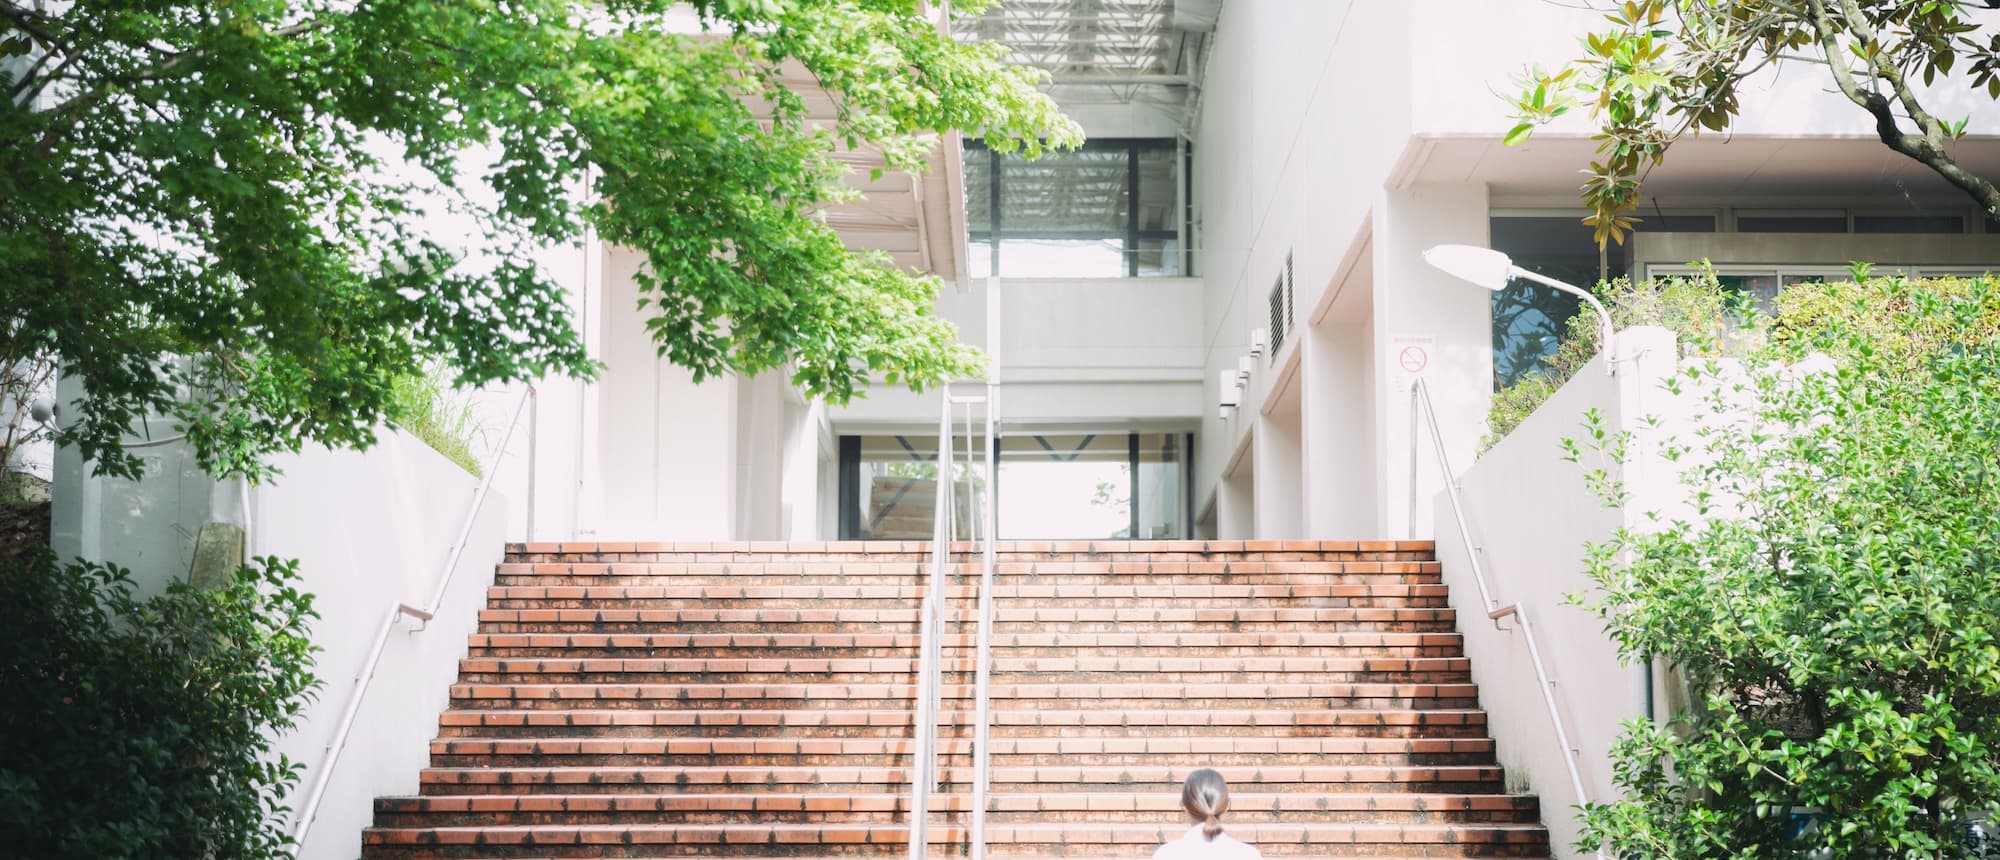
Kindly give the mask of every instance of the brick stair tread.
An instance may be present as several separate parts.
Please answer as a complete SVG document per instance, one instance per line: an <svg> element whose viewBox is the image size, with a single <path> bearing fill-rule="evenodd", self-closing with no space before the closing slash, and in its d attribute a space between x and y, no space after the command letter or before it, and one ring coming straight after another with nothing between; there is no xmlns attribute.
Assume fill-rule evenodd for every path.
<svg viewBox="0 0 2000 860"><path fill-rule="evenodd" d="M1317 579L1341 575L1416 575L1424 577L1423 585L1437 585L1442 565L1433 561L1362 559L1270 560L1258 559L1106 560L1002 560L995 564L994 575L999 584L1036 584L1039 577L1087 575L1103 577L1147 577L1169 582L1180 576L1211 576L1298 575ZM870 584L926 585L934 567L929 561L881 562L824 562L785 560L731 561L570 561L548 562L503 562L496 567L496 576L504 578L531 576L571 576L587 579L634 576L731 582L753 579L812 581L881 577L906 581ZM965 563L947 571L956 579L980 576L984 568Z"/></svg>
<svg viewBox="0 0 2000 860"><path fill-rule="evenodd" d="M1100 552L1203 553L1304 551L1309 552L1368 552L1391 551L1435 552L1435 542L1430 540L1065 540L1061 541L1005 540L992 542L996 553ZM508 555L527 553L678 553L701 552L740 554L787 554L804 556L826 554L873 555L900 553L921 554L931 552L931 541L619 541L509 542L504 549ZM972 552L980 547L969 541L955 541L950 548L954 552Z"/></svg>
<svg viewBox="0 0 2000 860"><path fill-rule="evenodd" d="M1176 606L1136 607L1037 607L996 609L995 623L1100 622L1190 622L1213 623L1275 622L1312 623L1371 621L1452 620L1453 610L1443 607L1393 608L1305 607L1196 608ZM553 622L751 623L756 624L808 623L915 623L919 611L915 607L891 609L765 607L761 608L688 608L486 609L479 612L479 621L520 623Z"/></svg>
<svg viewBox="0 0 2000 860"><path fill-rule="evenodd" d="M1333 709L1310 711L1269 709L1261 710L1142 711L1046 710L993 713L994 726L1061 725L1090 726L1268 726L1353 725L1485 724L1486 714L1479 709ZM461 726L534 725L553 726L632 725L645 726L676 725L734 726L753 725L782 726L860 725L909 726L913 718L908 710L760 710L734 711L719 709L695 711L643 710L494 710L450 710L443 715L443 724ZM945 724L970 724L971 712L955 710L941 713Z"/></svg>
<svg viewBox="0 0 2000 860"><path fill-rule="evenodd" d="M1235 698L1470 697L1478 692L1472 683L1405 684L1353 682L1313 683L1183 683L1059 683L993 684L989 690L993 699L1043 699L1192 698L1204 696ZM657 683L497 684L454 684L450 691L454 698L607 699L765 699L804 698L823 699L909 698L914 694L912 683L789 683L693 684ZM969 684L945 684L940 693L946 699L971 698L973 691Z"/></svg>
<svg viewBox="0 0 2000 860"><path fill-rule="evenodd" d="M1447 588L1441 584L1261 584L1229 585L1171 584L1147 585L1119 584L998 584L994 592L995 600L1051 599L1093 600L1152 598L1172 600L1258 600L1339 597L1361 599L1447 596ZM488 600L671 600L744 601L805 599L818 600L873 600L914 601L926 596L924 585L740 585L698 584L672 586L650 585L491 586L488 590ZM977 597L976 585L947 587L948 599L969 600Z"/></svg>
<svg viewBox="0 0 2000 860"><path fill-rule="evenodd" d="M991 665L995 674L1020 673L1057 674L1084 672L1150 673L1171 672L1274 672L1297 673L1352 671L1393 672L1470 670L1467 658L1299 657L1128 657L1098 658L996 658ZM917 664L916 655L905 658L542 658L470 658L460 661L459 672L506 673L534 673L617 672L676 674L769 672L814 674L912 672ZM970 655L959 655L946 661L942 671L973 671L977 661Z"/></svg>
<svg viewBox="0 0 2000 860"><path fill-rule="evenodd" d="M364 832L364 844L426 844L449 845L504 844L558 845L569 844L904 844L910 832L900 824L826 824L511 825L424 827L372 827ZM1241 823L1228 826L1231 835L1253 844L1308 843L1472 844L1477 843L1538 843L1547 838L1540 824L1453 824ZM986 829L989 844L1158 844L1185 831L1177 824L1116 824L1080 822L1041 824L989 824ZM931 843L951 843L964 839L960 827L932 826L928 834Z"/></svg>
<svg viewBox="0 0 2000 860"><path fill-rule="evenodd" d="M916 741L906 738L775 738L552 738L518 739L446 738L431 741L432 754L554 755L855 755L910 754ZM1471 738L1360 738L1350 737L1258 738L1181 736L1140 738L1092 737L1048 738L995 738L992 743L994 755L1038 753L1072 755L1109 754L1269 753L1342 755L1361 754L1491 752L1492 740ZM970 753L969 741L943 740L939 745L940 754Z"/></svg>
<svg viewBox="0 0 2000 860"><path fill-rule="evenodd" d="M473 776L472 783L490 782L515 785L594 784L677 784L676 776L686 774L688 784L768 784L772 781L823 784L907 783L907 767L782 765L766 766L723 765L719 766L603 766L433 767L423 770L423 781L435 782L446 776ZM1500 777L1497 765L1231 766L1214 767L1231 783L1249 785L1280 783L1481 781ZM995 783L1179 782L1197 766L1120 765L1102 766L1053 765L1017 767L994 767L989 770ZM961 783L971 776L970 767L941 769L942 782ZM512 775L534 776L540 779L517 778Z"/></svg>
<svg viewBox="0 0 2000 860"><path fill-rule="evenodd" d="M1158 633L1086 631L1060 634L996 632L991 639L994 648L1035 647L1063 647L1081 650L1104 647L1262 647L1285 648L1310 647L1461 647L1462 636L1454 632L1199 632ZM920 641L917 633L780 632L764 633L720 632L712 633L475 633L471 641L472 648L519 647L573 648L616 647L694 649L735 648L814 648L831 649L886 648L915 650ZM940 640L946 650L972 648L972 633L952 633Z"/></svg>
<svg viewBox="0 0 2000 860"><path fill-rule="evenodd" d="M733 810L744 811L906 811L909 797L902 792L849 795L830 793L761 793L466 795L405 796L377 798L376 807L380 811L449 813L484 812ZM1498 794L1353 793L1321 796L1243 791L1231 793L1231 814L1279 811L1357 810L1410 811L1510 810L1535 805L1532 797ZM1173 795L1099 792L999 793L990 797L995 812L1024 811L1179 812L1179 799ZM967 793L934 794L928 806L935 812L959 812L971 809Z"/></svg>

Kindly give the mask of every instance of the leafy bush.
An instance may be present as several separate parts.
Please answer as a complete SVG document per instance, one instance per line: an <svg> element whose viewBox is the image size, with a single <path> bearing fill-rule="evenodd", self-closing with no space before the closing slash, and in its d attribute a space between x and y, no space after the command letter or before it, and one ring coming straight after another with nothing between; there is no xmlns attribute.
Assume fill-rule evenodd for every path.
<svg viewBox="0 0 2000 860"><path fill-rule="evenodd" d="M58 564L45 548L0 555L0 761L0 843L9 856L44 858L288 858L288 837L276 823L279 799L297 778L299 765L270 754L271 735L291 727L313 685L306 628L312 598L294 589L295 563L269 559L240 570L228 585L209 591L178 583L162 596L140 600L124 570L92 564Z"/></svg>
<svg viewBox="0 0 2000 860"><path fill-rule="evenodd" d="M1600 284L1595 291L1619 329L1634 326L1662 326L1676 333L1684 356L1713 356L1746 349L1758 342L1755 320L1745 304L1745 297L1722 286L1709 271L1694 276L1635 282L1623 278ZM1568 320L1567 333L1554 353L1541 360L1541 367L1495 394L1487 417L1488 433L1479 445L1481 453L1495 445L1544 403L1600 351L1600 319L1587 307Z"/></svg>
<svg viewBox="0 0 2000 860"><path fill-rule="evenodd" d="M481 469L473 450L473 442L483 432L469 402L452 387L449 375L439 371L407 373L394 379L386 412L390 426L407 431L475 476L481 476Z"/></svg>
<svg viewBox="0 0 2000 860"><path fill-rule="evenodd" d="M1695 515L1648 533L1626 530L1590 548L1586 569L1602 592L1595 606L1626 659L1652 655L1683 673L1691 704L1664 726L1635 720L1611 752L1623 799L1587 806L1583 841L1626 857L1715 858L1968 857L1963 824L1992 814L2000 794L2000 437L2000 288L1984 280L1915 284L1898 281L1802 288L1781 302L1777 337L1739 371L1695 370L1688 375L1711 393L1696 448L1668 444L1665 456L1680 463ZM1834 358L1813 372L1798 364L1810 351ZM1617 453L1621 441L1598 432L1599 446Z"/></svg>

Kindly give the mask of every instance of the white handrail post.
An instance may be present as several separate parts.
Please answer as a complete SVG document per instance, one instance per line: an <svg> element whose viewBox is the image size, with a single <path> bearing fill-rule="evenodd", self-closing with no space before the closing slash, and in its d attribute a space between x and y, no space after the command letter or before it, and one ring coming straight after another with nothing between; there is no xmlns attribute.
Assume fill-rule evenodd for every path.
<svg viewBox="0 0 2000 860"><path fill-rule="evenodd" d="M524 540L532 542L535 538L535 525L538 437L538 419L539 405L538 392L534 386L530 385L527 390L528 406L528 442Z"/></svg>
<svg viewBox="0 0 2000 860"><path fill-rule="evenodd" d="M944 590L943 583L948 562L955 501L950 488L953 456L951 399L948 385L942 392L938 439L937 474L934 483L934 528L930 579L919 609L919 656L913 713L914 732L910 779L911 787L908 856L911 860L925 860L928 840L928 799L936 778L936 746L942 688L940 666Z"/></svg>
<svg viewBox="0 0 2000 860"><path fill-rule="evenodd" d="M985 406L984 484L981 489L979 514L981 549L981 566L976 633L974 764L970 860L984 860L989 770L991 636L994 614L995 545L997 522L994 493L997 476L995 421L997 406L997 387L989 382Z"/></svg>

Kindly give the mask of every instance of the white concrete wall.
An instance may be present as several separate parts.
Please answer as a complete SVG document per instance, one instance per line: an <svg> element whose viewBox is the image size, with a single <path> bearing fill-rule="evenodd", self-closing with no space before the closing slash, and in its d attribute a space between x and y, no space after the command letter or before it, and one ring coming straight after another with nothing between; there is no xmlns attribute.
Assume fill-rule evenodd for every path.
<svg viewBox="0 0 2000 860"><path fill-rule="evenodd" d="M61 555L127 565L144 593L157 593L187 575L194 531L210 519L248 519L248 555L298 559L301 589L312 594L319 618L310 626L320 687L293 731L275 742L275 750L308 766L290 804L297 808L320 767L369 651L391 609L399 603L427 607L480 482L413 436L385 431L379 444L366 453L317 448L272 459L281 476L250 490L247 518L235 512L238 482L218 482L200 473L177 445L147 450L155 469L139 482L90 479L66 471L57 498L73 501L55 545ZM396 625L337 767L302 856L310 860L358 857L360 832L372 819L373 797L413 793L449 689L502 553L508 503L498 494L489 496L476 521L436 617L420 632L406 621Z"/></svg>
<svg viewBox="0 0 2000 860"><path fill-rule="evenodd" d="M1294 258L1297 322L1303 327L1335 290L1359 290L1373 301L1361 315L1320 333L1302 378L1301 479L1314 495L1303 500L1288 486L1256 487L1257 521L1284 531L1257 534L1259 538L1383 536L1382 498L1403 484L1382 472L1393 414L1381 405L1387 368L1372 353L1386 347L1385 332L1413 327L1453 336L1484 324L1485 297L1453 290L1438 305L1418 309L1418 294L1404 294L1411 267L1408 251L1434 235L1464 235L1475 218L1484 239L1484 189L1405 199L1392 199L1411 138L1413 61L1406 46L1418 37L1409 3L1329 2L1225 4L1204 86L1203 112L1194 150L1203 239L1205 384L1195 489L1198 507L1215 492L1219 473L1246 433L1285 431L1249 420L1282 393L1275 386L1288 354L1253 374L1237 419L1216 418L1217 375L1245 352L1251 329L1267 326L1267 295L1288 254ZM1447 227L1431 233L1418 208L1437 214L1456 206L1476 206L1475 213L1450 212ZM1373 231L1370 265L1355 282L1353 254ZM1363 352L1369 354L1366 380L1336 370ZM1301 517L1277 517L1260 509L1280 504L1319 510ZM1357 414L1378 427L1359 433L1353 423ZM1234 520L1217 496L1219 522ZM1454 435L1476 439L1476 425ZM1294 351L1305 338L1292 337L1285 349Z"/></svg>
<svg viewBox="0 0 2000 860"><path fill-rule="evenodd" d="M1179 430L1192 429L1201 410L1201 280L1146 277L1142 279L1001 279L976 281L963 290L947 290L937 303L938 314L958 326L963 342L986 349L1003 386L1002 415L1011 427L1105 426ZM849 405L828 409L829 419L844 433L894 429L923 430L936 424L939 405L937 393L875 388Z"/></svg>
<svg viewBox="0 0 2000 860"><path fill-rule="evenodd" d="M1377 215L1373 238L1374 294L1375 404L1379 443L1376 467L1380 521L1384 535L1426 537L1432 518L1428 509L1432 497L1445 479L1430 451L1422 452L1413 489L1410 465L1411 444L1430 445L1429 439L1416 437L1409 418L1409 374L1402 371L1405 350L1421 349L1425 357L1422 372L1436 411L1448 455L1454 463L1469 463L1484 430L1492 379L1490 293L1426 265L1421 254L1440 242L1486 246L1489 220L1485 187L1476 185L1417 186L1390 192ZM1426 339L1413 346L1409 338Z"/></svg>
<svg viewBox="0 0 2000 860"><path fill-rule="evenodd" d="M1642 233L1632 236L1634 274L1644 274L1649 266L1678 266L1705 259L1718 266L1739 264L1832 266L1843 267L1855 260L1877 263L1876 274L1889 274L1904 268L1935 268L2000 267L2000 234L1941 235L1935 234L1902 235L1711 233Z"/></svg>
<svg viewBox="0 0 2000 860"><path fill-rule="evenodd" d="M1442 493L1434 504L1437 548L1491 731L1511 788L1537 793L1557 857L1577 857L1576 795L1518 622L1490 622L1468 558L1478 552L1495 606L1519 605L1532 626L1578 760L1589 800L1602 801L1615 793L1607 754L1623 720L1643 714L1646 680L1641 668L1622 666L1600 620L1581 607L1569 605L1566 594L1591 591L1582 563L1586 543L1609 537L1619 526L1640 524L1637 512L1607 507L1587 490L1583 475L1598 463L1573 464L1563 461L1560 439L1583 437L1583 411L1598 408L1612 430L1645 428L1644 416L1674 416L1695 404L1671 399L1662 385L1677 367L1673 335L1662 328L1639 328L1620 333L1619 354L1638 358L1621 362L1616 378L1605 374L1603 356L1593 360L1516 429L1461 474L1462 495L1474 549L1459 538L1458 524ZM1677 480L1640 453L1636 469L1623 475L1639 497L1655 501L1673 496Z"/></svg>
<svg viewBox="0 0 2000 860"><path fill-rule="evenodd" d="M389 612L400 602L425 608L433 597L479 482L412 436L391 434L367 453L317 450L278 459L284 477L255 490L252 504L253 552L299 559L303 589L312 593L320 618L311 627L321 688L294 732L278 740L276 749L308 767L289 804L297 810L322 766L338 722L355 691L356 680ZM304 844L303 860L348 860L359 855L361 830L372 822L372 800L378 796L414 794L454 678L501 556L509 504L504 497L490 494L480 512L434 618L421 628L406 618L395 625Z"/></svg>
<svg viewBox="0 0 2000 860"><path fill-rule="evenodd" d="M1406 43L1414 62L1413 110L1415 130L1424 135L1497 137L1513 124L1508 104L1500 96L1513 94L1512 79L1534 63L1552 70L1582 54L1577 41L1585 34L1611 29L1600 13L1583 5L1535 0L1409 0L1414 31L1422 36ZM1743 110L1732 136L1798 136L1875 138L1871 118L1837 91L1823 67L1797 64L1762 75L1739 93ZM1927 97L1934 113L1957 118L1972 117L1974 133L2000 131L2000 105L1966 86L1941 84ZM1545 130L1558 135L1587 135L1591 129L1587 111L1575 110ZM2000 12L1966 10L1973 21L1984 27L2000 26ZM1378 50L1402 51L1402 44L1389 44Z"/></svg>

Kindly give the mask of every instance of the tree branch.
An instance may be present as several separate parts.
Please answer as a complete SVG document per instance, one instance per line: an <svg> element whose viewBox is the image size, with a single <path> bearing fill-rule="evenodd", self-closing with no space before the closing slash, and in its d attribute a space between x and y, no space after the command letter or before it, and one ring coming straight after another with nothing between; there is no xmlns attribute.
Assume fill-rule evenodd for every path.
<svg viewBox="0 0 2000 860"><path fill-rule="evenodd" d="M2000 217L2000 191L1991 182L1968 171L1956 163L1944 149L1941 130L1934 139L1928 127L1924 136L1912 135L1901 128L1889 98L1872 88L1863 88L1848 64L1839 39L1839 31L1827 9L1827 0L1808 0L1809 18L1820 41L1837 86L1848 99L1868 111L1875 119L1878 138L1889 147L1925 165L1979 202L1989 215ZM1921 107L1901 74L1870 60L1871 80L1887 80L1898 93L1898 98L1920 126L1939 122ZM1850 0L1840 0L1850 25L1866 44L1873 41L1874 35Z"/></svg>

